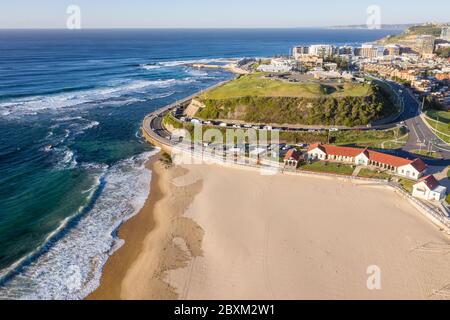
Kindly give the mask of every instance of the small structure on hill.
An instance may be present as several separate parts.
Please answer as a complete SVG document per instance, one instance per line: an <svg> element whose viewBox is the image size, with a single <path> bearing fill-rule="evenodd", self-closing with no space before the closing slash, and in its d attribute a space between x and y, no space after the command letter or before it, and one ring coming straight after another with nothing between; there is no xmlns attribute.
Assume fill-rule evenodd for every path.
<svg viewBox="0 0 450 320"><path fill-rule="evenodd" d="M301 152L300 152L295 149L289 149L285 155L284 159L284 163L285 167L297 168L299 162L301 157Z"/></svg>

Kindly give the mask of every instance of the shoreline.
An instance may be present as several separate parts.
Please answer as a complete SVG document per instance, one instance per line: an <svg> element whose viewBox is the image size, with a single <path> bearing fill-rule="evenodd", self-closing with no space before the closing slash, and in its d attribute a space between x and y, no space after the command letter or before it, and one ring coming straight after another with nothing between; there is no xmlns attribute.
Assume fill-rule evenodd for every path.
<svg viewBox="0 0 450 320"><path fill-rule="evenodd" d="M129 219L119 226L117 233L117 237L125 243L109 257L103 268L99 286L84 299L95 300L101 299L111 300L120 299L120 284L116 279L122 279L131 265L132 261L138 256L139 250L142 246L145 235L153 229L155 225L152 213L152 209L155 203L160 200L163 196L159 187L159 175L153 171L153 165L159 158L161 151L148 159L145 165L147 169L151 170L150 192L143 206L136 215ZM141 224L147 227L143 230L137 226Z"/></svg>
<svg viewBox="0 0 450 320"><path fill-rule="evenodd" d="M201 181L181 186L174 185L172 180L183 176L187 170L169 165L161 161L161 152L148 159L146 166L152 171L150 193L142 209L133 217L120 226L118 232L118 237L124 241L123 245L109 257L102 272L99 287L84 299L90 300L147 299L177 299L177 291L164 280L166 275L170 270L185 267L190 257L201 255L201 247L203 232L199 226L192 220L182 216L194 197L202 188ZM180 244L179 238L183 240Z"/></svg>

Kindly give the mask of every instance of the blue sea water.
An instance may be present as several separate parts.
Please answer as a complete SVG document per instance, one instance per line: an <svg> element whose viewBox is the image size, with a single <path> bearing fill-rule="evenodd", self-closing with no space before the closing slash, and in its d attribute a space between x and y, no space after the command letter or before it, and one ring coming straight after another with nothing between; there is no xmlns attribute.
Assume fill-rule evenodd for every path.
<svg viewBox="0 0 450 320"><path fill-rule="evenodd" d="M144 168L144 162L155 150L141 139L139 128L143 117L151 111L216 83L234 77L230 73L220 70L197 70L185 66L185 62L225 62L227 58L272 56L278 54L288 54L293 45L320 43L358 45L399 31L379 30L284 29L210 30L196 30L155 29L145 30L0 30L0 298L37 298L76 299L84 297L98 286L102 268L110 253L121 244L115 233L119 225L138 211L148 195L151 172Z"/></svg>

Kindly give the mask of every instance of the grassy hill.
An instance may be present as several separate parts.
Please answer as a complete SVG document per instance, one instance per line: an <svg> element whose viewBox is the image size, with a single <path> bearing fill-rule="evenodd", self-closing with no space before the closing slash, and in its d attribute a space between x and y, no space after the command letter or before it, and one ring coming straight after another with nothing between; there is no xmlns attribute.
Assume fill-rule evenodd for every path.
<svg viewBox="0 0 450 320"><path fill-rule="evenodd" d="M372 85L347 83L343 84L323 84L314 82L300 83L293 83L266 78L261 74L251 74L239 78L204 94L198 98L205 106L197 111L195 117L212 120L223 119L238 120L255 123L325 125L342 125L346 126L365 125L373 121L390 115L396 110L389 101L388 95L382 89Z"/></svg>
<svg viewBox="0 0 450 320"><path fill-rule="evenodd" d="M392 36L394 35L388 36L380 41L379 42L383 44L394 43L401 43L410 44L416 40L417 36L424 35L433 35L431 36L439 37L441 33L442 27L438 25L415 25L417 26L412 26L408 28L402 33L398 35Z"/></svg>
<svg viewBox="0 0 450 320"><path fill-rule="evenodd" d="M280 80L265 78L263 73L254 73L239 78L202 95L201 99L224 99L244 97L248 96L263 97L296 97L315 98L327 96L339 97L340 96L355 96L353 97L367 96L371 94L371 86L362 84L350 84L352 83L327 85L312 82L308 83L293 83Z"/></svg>

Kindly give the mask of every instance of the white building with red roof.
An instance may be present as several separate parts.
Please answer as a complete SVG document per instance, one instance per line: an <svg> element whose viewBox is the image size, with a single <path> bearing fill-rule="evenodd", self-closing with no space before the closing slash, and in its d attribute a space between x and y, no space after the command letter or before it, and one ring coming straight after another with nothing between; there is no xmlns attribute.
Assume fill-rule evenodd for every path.
<svg viewBox="0 0 450 320"><path fill-rule="evenodd" d="M318 143L310 145L310 146L307 152L307 159L312 160L336 161L349 163L357 165L374 166L400 176L415 180L419 179L423 174L426 169L426 164L420 159L416 159L412 160L383 153L367 149L351 147L345 147L322 144Z"/></svg>
<svg viewBox="0 0 450 320"><path fill-rule="evenodd" d="M284 163L286 167L290 167L297 168L301 155L301 153L295 149L292 149L288 150L284 157Z"/></svg>
<svg viewBox="0 0 450 320"><path fill-rule="evenodd" d="M412 196L426 200L434 200L439 201L445 198L446 194L446 187L440 185L439 183L433 175L429 175L424 177L414 184L413 189Z"/></svg>

